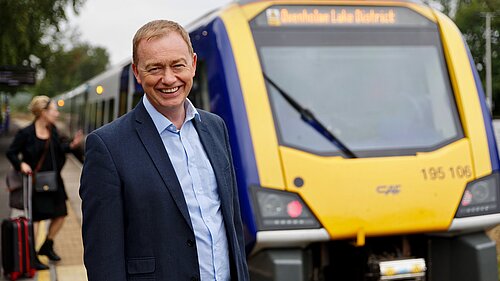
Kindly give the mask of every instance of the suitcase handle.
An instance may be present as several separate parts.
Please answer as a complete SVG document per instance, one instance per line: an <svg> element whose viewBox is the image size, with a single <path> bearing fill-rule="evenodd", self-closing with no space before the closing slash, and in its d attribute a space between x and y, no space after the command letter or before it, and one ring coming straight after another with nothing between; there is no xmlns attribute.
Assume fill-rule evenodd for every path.
<svg viewBox="0 0 500 281"><path fill-rule="evenodd" d="M32 176L31 174L27 175L23 174L23 204L24 214L27 219L31 219L32 215Z"/></svg>

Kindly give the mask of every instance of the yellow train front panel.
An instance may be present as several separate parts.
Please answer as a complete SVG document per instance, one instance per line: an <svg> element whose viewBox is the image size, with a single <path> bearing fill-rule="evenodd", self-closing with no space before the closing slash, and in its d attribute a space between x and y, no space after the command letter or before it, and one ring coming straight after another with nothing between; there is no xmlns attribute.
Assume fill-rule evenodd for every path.
<svg viewBox="0 0 500 281"><path fill-rule="evenodd" d="M423 153L416 156L381 158L352 159L348 160L340 157L321 157L284 147L280 148L283 161L288 190L299 194L327 230L332 238L354 238L360 232L370 236L374 236L435 231L445 231L449 226L453 218L467 182L474 177L473 173L471 157L467 152L470 144L467 140L461 140L432 153ZM297 187L293 182L298 178L303 179L303 186Z"/></svg>

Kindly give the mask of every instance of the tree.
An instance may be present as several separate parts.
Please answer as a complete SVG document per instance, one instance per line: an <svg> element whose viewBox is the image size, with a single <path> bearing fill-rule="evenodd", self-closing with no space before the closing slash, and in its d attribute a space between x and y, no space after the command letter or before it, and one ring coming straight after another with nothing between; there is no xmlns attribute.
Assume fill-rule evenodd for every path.
<svg viewBox="0 0 500 281"><path fill-rule="evenodd" d="M35 56L41 59L40 63L43 68L45 62L45 58L50 54L50 48L51 42L57 41L58 32L60 29L60 23L67 20L65 9L70 4L76 14L86 0L0 0L0 41L0 65L27 65L31 63L30 56Z"/></svg>
<svg viewBox="0 0 500 281"><path fill-rule="evenodd" d="M457 4L457 11L454 18L455 22L463 34L468 44L484 85L485 85L485 69L484 65L485 51L485 22L484 13L490 12L500 11L500 1L494 0L459 0ZM500 115L500 44L499 40L500 30L500 14L496 14L491 23L491 28L492 72L492 96L495 105L493 115Z"/></svg>
<svg viewBox="0 0 500 281"><path fill-rule="evenodd" d="M105 70L109 62L109 56L107 51L101 47L93 47L86 43L76 43L73 48L67 51L61 46L58 50L54 51L46 63L45 72L45 77L37 85L32 92L37 95L44 95L53 96L69 90L88 80L94 76Z"/></svg>
<svg viewBox="0 0 500 281"><path fill-rule="evenodd" d="M34 87L27 87L23 89L34 94L43 94L52 96L68 90L89 79L93 76L105 70L109 62L109 56L106 50L100 47L94 47L76 40L78 34L69 36L61 30L60 25L67 20L66 9L71 8L77 14L86 0L0 0L0 65L13 66L29 66L34 68L40 73L45 74L42 80ZM20 89L0 85L0 92L7 92L14 93Z"/></svg>

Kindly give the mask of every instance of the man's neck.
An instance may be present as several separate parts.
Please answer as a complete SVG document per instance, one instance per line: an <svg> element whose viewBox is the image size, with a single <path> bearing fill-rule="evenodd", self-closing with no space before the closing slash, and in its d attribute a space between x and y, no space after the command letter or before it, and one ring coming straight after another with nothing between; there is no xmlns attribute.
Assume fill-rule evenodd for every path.
<svg viewBox="0 0 500 281"><path fill-rule="evenodd" d="M186 111L184 107L182 107L182 110L180 110L173 112L159 112L168 119L175 125L178 130L180 130L185 120L186 116Z"/></svg>

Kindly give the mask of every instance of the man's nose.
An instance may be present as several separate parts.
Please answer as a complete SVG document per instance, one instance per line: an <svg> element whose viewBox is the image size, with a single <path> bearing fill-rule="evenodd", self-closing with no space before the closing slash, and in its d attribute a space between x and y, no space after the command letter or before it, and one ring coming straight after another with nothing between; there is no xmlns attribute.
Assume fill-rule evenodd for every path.
<svg viewBox="0 0 500 281"><path fill-rule="evenodd" d="M173 84L176 80L177 79L174 73L171 68L167 67L168 68L165 68L162 78L162 82L165 84Z"/></svg>

